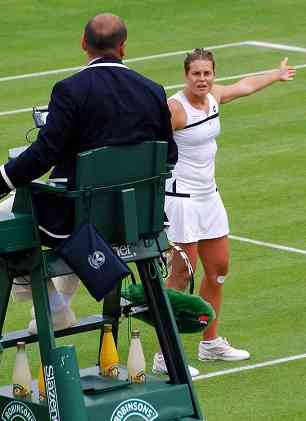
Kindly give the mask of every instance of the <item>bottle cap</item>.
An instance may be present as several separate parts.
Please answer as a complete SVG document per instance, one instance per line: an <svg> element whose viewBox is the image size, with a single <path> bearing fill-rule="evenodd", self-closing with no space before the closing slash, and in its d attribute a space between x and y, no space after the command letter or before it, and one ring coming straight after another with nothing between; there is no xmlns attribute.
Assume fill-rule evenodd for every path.
<svg viewBox="0 0 306 421"><path fill-rule="evenodd" d="M19 341L21 342L17 342L17 348L22 349L26 348L25 347L25 342L23 341Z"/></svg>
<svg viewBox="0 0 306 421"><path fill-rule="evenodd" d="M138 329L133 329L131 333L131 336L135 338L135 337L139 338L140 336L140 330Z"/></svg>
<svg viewBox="0 0 306 421"><path fill-rule="evenodd" d="M112 324L104 324L104 331L107 332L111 332L112 330Z"/></svg>

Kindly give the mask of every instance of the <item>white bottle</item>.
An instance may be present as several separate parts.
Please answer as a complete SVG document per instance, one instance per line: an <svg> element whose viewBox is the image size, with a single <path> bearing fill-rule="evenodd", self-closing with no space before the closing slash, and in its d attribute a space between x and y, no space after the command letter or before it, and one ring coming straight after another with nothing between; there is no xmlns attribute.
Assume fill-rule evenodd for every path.
<svg viewBox="0 0 306 421"><path fill-rule="evenodd" d="M140 339L140 333L138 329L132 330L132 334L127 364L128 374L128 378L131 383L145 383L146 379L145 369L146 367L144 355Z"/></svg>
<svg viewBox="0 0 306 421"><path fill-rule="evenodd" d="M25 342L17 342L17 350L15 364L13 372L13 393L14 397L24 399L31 400L32 396L32 378L28 361L27 356L25 350Z"/></svg>

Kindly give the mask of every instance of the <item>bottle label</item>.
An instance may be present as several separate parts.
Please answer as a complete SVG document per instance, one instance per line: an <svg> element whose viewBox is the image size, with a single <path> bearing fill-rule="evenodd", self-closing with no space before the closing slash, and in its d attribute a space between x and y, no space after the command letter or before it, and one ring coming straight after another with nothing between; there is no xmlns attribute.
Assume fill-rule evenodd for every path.
<svg viewBox="0 0 306 421"><path fill-rule="evenodd" d="M130 382L133 383L137 384L141 384L146 382L146 375L144 371L142 370L135 375L130 376Z"/></svg>
<svg viewBox="0 0 306 421"><path fill-rule="evenodd" d="M31 400L32 395L32 391L30 390L29 390L23 386L18 384L14 384L13 387L13 393L14 397L21 398L28 400Z"/></svg>
<svg viewBox="0 0 306 421"><path fill-rule="evenodd" d="M112 364L112 365L105 367L102 368L101 372L103 376L110 377L118 377L119 373L119 369L118 364Z"/></svg>

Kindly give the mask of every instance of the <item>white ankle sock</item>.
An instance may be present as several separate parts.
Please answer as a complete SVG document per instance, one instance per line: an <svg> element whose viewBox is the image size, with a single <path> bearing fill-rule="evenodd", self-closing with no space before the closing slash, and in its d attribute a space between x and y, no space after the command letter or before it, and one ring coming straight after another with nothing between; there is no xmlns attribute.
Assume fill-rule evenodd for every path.
<svg viewBox="0 0 306 421"><path fill-rule="evenodd" d="M72 299L72 295L70 294L61 293L62 299L63 297L64 302L67 307L70 306L71 301Z"/></svg>
<svg viewBox="0 0 306 421"><path fill-rule="evenodd" d="M51 312L54 313L59 311L63 309L66 305L65 301L61 293L57 292L56 288L54 286L52 281L48 281L48 290L50 306Z"/></svg>
<svg viewBox="0 0 306 421"><path fill-rule="evenodd" d="M67 307L65 302L61 294L56 292L57 293L51 293L49 296L50 308L52 313L54 313L59 311L66 307Z"/></svg>
<svg viewBox="0 0 306 421"><path fill-rule="evenodd" d="M206 340L202 341L203 343L208 344L213 344L220 338L218 337L215 338L211 340Z"/></svg>

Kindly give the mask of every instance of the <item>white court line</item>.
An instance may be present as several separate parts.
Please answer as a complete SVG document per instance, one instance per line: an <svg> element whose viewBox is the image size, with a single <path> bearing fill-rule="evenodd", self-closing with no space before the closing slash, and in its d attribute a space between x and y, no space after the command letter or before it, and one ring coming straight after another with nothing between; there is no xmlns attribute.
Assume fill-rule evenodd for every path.
<svg viewBox="0 0 306 421"><path fill-rule="evenodd" d="M296 52L306 52L306 48L299 47L282 44L273 43L256 41L249 41L248 40L247 45L253 46L251 45L255 46L280 50Z"/></svg>
<svg viewBox="0 0 306 421"><path fill-rule="evenodd" d="M292 361L300 360L306 358L306 354L302 354L298 355L281 358L252 365L248 365L235 368L222 370L205 374L201 374L197 376L192 378L193 381L199 381L199 380L222 376L235 373L266 367L285 363Z"/></svg>
<svg viewBox="0 0 306 421"><path fill-rule="evenodd" d="M77 67L65 68L33 73L24 74L12 76L1 77L0 82L12 81L13 80L23 79L50 75L63 73L68 72L73 72L78 71L84 68L84 66L79 66ZM183 51L178 51L158 54L139 57L124 60L124 63L130 63L149 60L168 57L186 54L186 53L191 51L189 50L181 50ZM212 46L205 47L208 49L215 49L228 48L237 46L248 45L249 41L244 41L240 42L223 44Z"/></svg>
<svg viewBox="0 0 306 421"><path fill-rule="evenodd" d="M233 235L229 235L230 240L231 239L249 243L269 248L276 249L288 252L296 253L306 255L306 250L291 247L279 245L277 244L266 242L255 240L248 238Z"/></svg>
<svg viewBox="0 0 306 421"><path fill-rule="evenodd" d="M0 113L0 117L2 116L6 116L22 113L28 112L32 112L33 108L33 107L29 108L23 108L9 111L1 112ZM44 106L42 107L48 107L46 106L48 105Z"/></svg>
<svg viewBox="0 0 306 421"><path fill-rule="evenodd" d="M255 76L253 75L258 75L274 71L275 69L268 69L270 70L266 70L255 72L242 74L225 77L217 78L214 80L217 82L231 80L240 79L244 77ZM8 111L0 112L0 117L3 116L7 116L21 113L30 112L32 111L32 107L30 108L25 108L13 110ZM185 86L183 85L185 84L177 84L175 85L170 85L163 87L166 91L175 89L179 89ZM306 68L306 64L301 64L303 65L299 65L293 66L295 69L299 69ZM47 105L43 105L40 107L47 107Z"/></svg>
<svg viewBox="0 0 306 421"><path fill-rule="evenodd" d="M207 49L216 50L214 49L229 48L239 46L252 46L264 48L268 48L280 50L300 52L306 52L306 48L281 44L265 42L250 40L252 41L244 41L232 43L222 44L212 46L204 47ZM71 72L80 71L84 66L78 66L76 67L64 68L32 73L10 76L1 77L0 82L4 82L27 78L40 77L56 74ZM162 58L186 54L189 50L182 50L179 51L157 54L133 58L125 60L124 59L124 63L130 63L142 61Z"/></svg>

